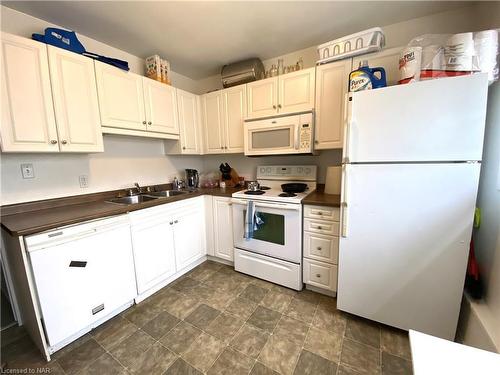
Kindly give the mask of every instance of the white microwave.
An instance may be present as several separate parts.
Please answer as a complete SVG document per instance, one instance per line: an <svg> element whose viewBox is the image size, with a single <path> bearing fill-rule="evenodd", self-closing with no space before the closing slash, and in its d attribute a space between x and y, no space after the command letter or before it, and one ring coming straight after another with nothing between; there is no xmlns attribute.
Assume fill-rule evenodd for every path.
<svg viewBox="0 0 500 375"><path fill-rule="evenodd" d="M271 155L296 154L311 154L313 151L313 139L314 135L313 126L313 114L310 112L306 113L257 120L246 120L244 124L244 154L248 156Z"/></svg>

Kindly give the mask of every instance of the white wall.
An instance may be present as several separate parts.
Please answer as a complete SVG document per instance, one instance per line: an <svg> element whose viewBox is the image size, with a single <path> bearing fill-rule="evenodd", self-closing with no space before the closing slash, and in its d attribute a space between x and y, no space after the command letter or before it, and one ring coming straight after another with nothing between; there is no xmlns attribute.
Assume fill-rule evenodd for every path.
<svg viewBox="0 0 500 375"><path fill-rule="evenodd" d="M474 14L478 11L476 5L471 5L449 11L422 17L382 27L386 38L386 48L390 48L405 45L413 38L417 36L429 33L455 33L475 30L475 19ZM269 70L272 64L277 65L277 59L283 58L285 66L294 64L302 57L305 68L314 67L318 58L316 46L311 47L265 60L263 62L265 69ZM200 93L222 88L220 75L215 75L199 81L199 87Z"/></svg>
<svg viewBox="0 0 500 375"><path fill-rule="evenodd" d="M244 176L246 180L251 180L255 179L257 166L262 165L318 165L318 183L324 183L326 175L326 167L334 165L340 165L342 155L341 150L326 150L315 156L308 155L304 156L296 156L298 155L289 156L246 157L240 154L229 154L224 156L220 155L205 155L203 158L204 171L218 171L221 163L227 163L236 170L240 176Z"/></svg>
<svg viewBox="0 0 500 375"><path fill-rule="evenodd" d="M183 176L185 168L203 169L202 159L198 156L164 156L163 141L154 139L114 136L104 136L105 153L92 154L1 154L1 205L44 199L124 188L133 187L134 182L144 185L158 184L173 180L173 176ZM33 163L35 179L22 179L20 163ZM82 189L79 185L79 175L87 175L89 179L89 187Z"/></svg>

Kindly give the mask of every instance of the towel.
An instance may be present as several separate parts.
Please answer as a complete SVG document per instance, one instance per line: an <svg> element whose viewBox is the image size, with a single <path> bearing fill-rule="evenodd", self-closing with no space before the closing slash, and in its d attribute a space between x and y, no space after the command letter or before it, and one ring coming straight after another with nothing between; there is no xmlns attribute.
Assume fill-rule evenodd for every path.
<svg viewBox="0 0 500 375"><path fill-rule="evenodd" d="M254 230L255 222L255 206L253 201L248 199L245 219L244 237L247 241L248 240L252 239Z"/></svg>

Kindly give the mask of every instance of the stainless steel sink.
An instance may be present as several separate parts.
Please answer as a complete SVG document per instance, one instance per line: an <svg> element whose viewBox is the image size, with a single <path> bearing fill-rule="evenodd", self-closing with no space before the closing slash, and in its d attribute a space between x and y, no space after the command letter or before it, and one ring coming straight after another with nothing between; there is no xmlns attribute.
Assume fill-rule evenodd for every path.
<svg viewBox="0 0 500 375"><path fill-rule="evenodd" d="M169 190L165 190L167 191L163 191L147 193L148 196L155 197L170 197L180 195L187 194L191 193L189 191Z"/></svg>
<svg viewBox="0 0 500 375"><path fill-rule="evenodd" d="M108 202L112 203L128 205L131 204L136 204L153 200L157 199L160 197L145 195L141 194L141 195L126 196L124 197L114 198L107 201Z"/></svg>

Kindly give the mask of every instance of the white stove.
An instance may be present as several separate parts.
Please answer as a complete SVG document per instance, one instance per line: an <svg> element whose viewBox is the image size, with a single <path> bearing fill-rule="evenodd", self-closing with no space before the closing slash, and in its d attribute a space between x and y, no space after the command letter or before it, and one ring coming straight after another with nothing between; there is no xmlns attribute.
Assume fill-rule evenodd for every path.
<svg viewBox="0 0 500 375"><path fill-rule="evenodd" d="M269 281L297 290L301 290L303 286L302 279L302 207L301 200L316 188L316 180L317 166L258 166L257 171L257 180L261 186L259 193L242 191L232 194L234 254L234 265L236 270ZM280 184L293 182L306 183L308 188L302 193L296 193L292 196L284 195ZM253 211L253 215L248 216L249 209Z"/></svg>
<svg viewBox="0 0 500 375"><path fill-rule="evenodd" d="M302 199L316 189L317 166L308 165L306 166L261 166L257 167L257 180L262 188L257 193L245 190L231 194L234 198L291 203L300 204ZM281 185L285 183L294 183L292 182L305 183L309 186L304 193L299 193L287 194L282 191Z"/></svg>

